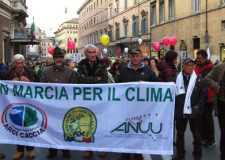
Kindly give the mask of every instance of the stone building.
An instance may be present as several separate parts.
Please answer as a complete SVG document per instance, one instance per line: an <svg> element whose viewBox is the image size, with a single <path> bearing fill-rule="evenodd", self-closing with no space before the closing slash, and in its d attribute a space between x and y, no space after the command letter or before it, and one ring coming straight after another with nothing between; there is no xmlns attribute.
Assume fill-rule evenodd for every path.
<svg viewBox="0 0 225 160"><path fill-rule="evenodd" d="M109 56L118 56L118 53L123 56L128 56L123 52L125 47L131 48L136 47L147 47L147 49L150 53L151 57L158 57L162 58L167 50L172 49L177 51L180 55L180 57L185 57L187 56L195 58L196 56L196 52L200 49L204 49L209 50L213 61L217 59L224 60L225 56L225 0L190 0L186 1L180 0L108 0L106 5L109 7L100 7L101 9L94 7L100 0L86 0L79 10L78 13L80 17L80 32L81 34L80 39L83 46L90 43L99 44L99 38L100 40L99 32L94 33L95 30L104 32L108 34L111 40L110 44L107 47ZM96 10L104 10L108 10L108 18L104 22L104 28L102 23L99 27L99 21L96 20ZM168 45L170 46L165 47L162 42L163 37L171 37L176 36L178 41L175 47ZM155 52L152 46L152 44L157 41L161 43L161 47L159 51ZM140 37L143 41L141 45L137 44Z"/></svg>
<svg viewBox="0 0 225 160"><path fill-rule="evenodd" d="M66 53L78 53L79 44L78 37L79 39L78 32L79 24L79 20L78 18L74 18L70 20L66 22L65 22L59 26L58 31L55 32L56 38L56 43L58 46L59 47L64 49L68 52ZM67 45L70 40L73 40L75 43L75 49L71 50L69 50Z"/></svg>
<svg viewBox="0 0 225 160"><path fill-rule="evenodd" d="M95 44L99 49L101 53L104 47L105 48L100 42L100 36L104 34L108 34L108 5L107 0L86 0L82 5L77 12L79 16L79 53L83 54L84 50L84 46L88 44Z"/></svg>
<svg viewBox="0 0 225 160"><path fill-rule="evenodd" d="M38 44L38 40L31 41L27 35L27 32L25 27L26 25L26 17L28 17L27 12L26 0L0 0L0 63L12 62L11 61L11 60L14 55L19 53L24 55L25 57L26 55L26 45L29 45L34 44L32 45Z"/></svg>

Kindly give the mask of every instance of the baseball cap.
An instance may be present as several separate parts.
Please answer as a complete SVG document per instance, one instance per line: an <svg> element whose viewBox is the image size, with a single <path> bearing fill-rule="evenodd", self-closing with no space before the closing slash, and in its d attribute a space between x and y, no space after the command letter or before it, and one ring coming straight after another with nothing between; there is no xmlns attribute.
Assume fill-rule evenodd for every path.
<svg viewBox="0 0 225 160"><path fill-rule="evenodd" d="M183 58L183 64L185 64L189 62L194 62L192 63L196 62L192 59L188 57L187 58Z"/></svg>
<svg viewBox="0 0 225 160"><path fill-rule="evenodd" d="M137 54L142 53L140 49L136 48L134 50L133 48L130 52L130 54Z"/></svg>

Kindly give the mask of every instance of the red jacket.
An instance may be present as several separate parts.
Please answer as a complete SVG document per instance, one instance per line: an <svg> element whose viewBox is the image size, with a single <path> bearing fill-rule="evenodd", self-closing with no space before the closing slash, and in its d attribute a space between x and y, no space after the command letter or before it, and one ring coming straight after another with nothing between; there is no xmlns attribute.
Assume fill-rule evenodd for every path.
<svg viewBox="0 0 225 160"><path fill-rule="evenodd" d="M209 74L211 71L214 65L213 64L211 61L207 60L204 64L195 66L194 69L197 75L203 76L201 77L204 78L205 78L207 74ZM214 96L215 95L213 90L212 89L208 87L208 103L211 103L212 101L212 99Z"/></svg>

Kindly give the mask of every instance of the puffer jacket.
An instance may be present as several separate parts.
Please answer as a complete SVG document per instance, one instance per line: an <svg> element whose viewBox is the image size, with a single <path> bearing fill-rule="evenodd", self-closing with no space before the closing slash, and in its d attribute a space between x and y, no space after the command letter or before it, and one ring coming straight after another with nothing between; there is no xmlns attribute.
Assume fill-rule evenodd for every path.
<svg viewBox="0 0 225 160"><path fill-rule="evenodd" d="M99 59L98 56L96 60L92 65L92 68L89 61L87 58L81 61L78 66L78 71L77 71L80 83L87 84L95 84L108 83L108 74L107 67L104 61ZM98 77L102 78L100 79L102 80L98 80Z"/></svg>
<svg viewBox="0 0 225 160"><path fill-rule="evenodd" d="M212 71L213 65L211 61L209 60L207 60L204 64L195 66L194 69L197 75L199 75L203 78L204 78ZM208 88L208 103L211 103L215 94L214 95L214 91L209 87Z"/></svg>
<svg viewBox="0 0 225 160"><path fill-rule="evenodd" d="M157 67L158 71L160 72L158 76L158 77L161 82L170 82L175 78L177 73L177 69L175 65L167 62L165 61L160 61Z"/></svg>

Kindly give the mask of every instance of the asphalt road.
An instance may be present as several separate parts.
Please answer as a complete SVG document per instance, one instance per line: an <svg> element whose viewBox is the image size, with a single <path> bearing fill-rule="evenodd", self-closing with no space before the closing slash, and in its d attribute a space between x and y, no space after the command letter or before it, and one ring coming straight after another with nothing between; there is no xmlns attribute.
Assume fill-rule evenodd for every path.
<svg viewBox="0 0 225 160"><path fill-rule="evenodd" d="M212 148L208 148L202 147L203 151L203 155L202 160L219 160L220 153L219 150L219 146L220 132L217 119L216 116L214 120L215 124L216 144L217 145ZM186 150L186 160L193 160L192 154L193 148L193 144L192 146L193 139L188 125L185 136ZM5 153L6 155L6 160L11 160L16 151L16 147L15 145L1 144L0 147L0 152ZM92 158L86 160L119 160L121 154L117 153L108 153L107 157L101 158L99 157L97 152L94 152ZM35 148L34 150L36 155L35 160L47 160L48 149L42 148ZM144 160L171 160L171 156L150 155L142 155L144 156ZM71 160L82 160L83 158L83 152L77 151L71 151L71 156L72 154ZM62 156L62 152L58 150L58 154L57 157L53 159L55 160L65 160ZM25 156L20 160L25 160L27 159L27 155L25 152Z"/></svg>

